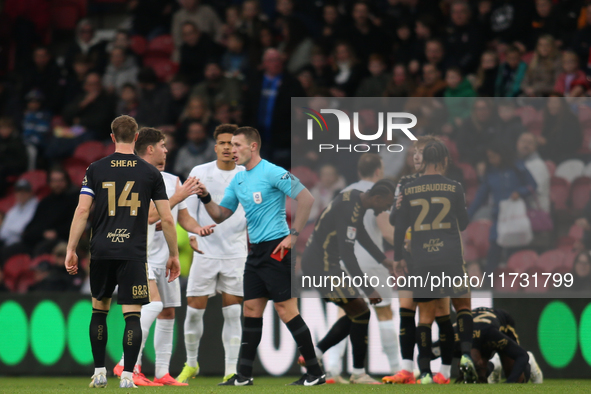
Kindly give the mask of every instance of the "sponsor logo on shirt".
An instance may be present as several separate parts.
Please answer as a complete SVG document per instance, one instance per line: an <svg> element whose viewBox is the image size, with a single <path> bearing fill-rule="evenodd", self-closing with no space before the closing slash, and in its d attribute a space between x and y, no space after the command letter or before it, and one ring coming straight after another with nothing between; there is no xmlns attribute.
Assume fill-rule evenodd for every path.
<svg viewBox="0 0 591 394"><path fill-rule="evenodd" d="M260 192L254 192L253 195L253 199L256 204L261 204L263 200L262 199L262 193Z"/></svg>
<svg viewBox="0 0 591 394"><path fill-rule="evenodd" d="M347 232L346 234L348 239L353 240L355 240L356 236L356 227L350 226L347 227Z"/></svg>
<svg viewBox="0 0 591 394"><path fill-rule="evenodd" d="M439 251L439 248L444 246L444 242L439 239L430 239L428 243L424 243L423 245L423 249L427 249L428 252L435 252Z"/></svg>
<svg viewBox="0 0 591 394"><path fill-rule="evenodd" d="M127 229L116 229L115 232L109 232L107 235L107 239L111 239L111 242L116 242L121 243L125 242L125 240L130 238L130 233L127 232Z"/></svg>

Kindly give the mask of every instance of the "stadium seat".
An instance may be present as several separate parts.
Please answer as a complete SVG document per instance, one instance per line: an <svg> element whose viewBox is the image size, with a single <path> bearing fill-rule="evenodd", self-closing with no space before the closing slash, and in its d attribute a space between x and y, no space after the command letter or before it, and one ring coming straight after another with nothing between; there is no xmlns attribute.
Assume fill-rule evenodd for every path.
<svg viewBox="0 0 591 394"><path fill-rule="evenodd" d="M489 244L489 233L492 222L488 220L479 220L470 222L467 228L463 233L466 238L466 245L470 244L476 247L478 251L478 255L480 258L484 258L488 252Z"/></svg>
<svg viewBox="0 0 591 394"><path fill-rule="evenodd" d="M515 253L511 255L507 263L507 267L511 269L513 272L522 273L531 267L536 266L538 259L538 255L535 251L531 250L523 250Z"/></svg>
<svg viewBox="0 0 591 394"><path fill-rule="evenodd" d="M14 193L11 193L4 197L4 198L0 199L0 212L1 212L5 213L13 207L15 203L16 202Z"/></svg>
<svg viewBox="0 0 591 394"><path fill-rule="evenodd" d="M31 185L33 193L37 195L44 192L43 188L46 188L47 184L47 172L43 170L32 170L34 171L29 171L21 175L20 179L26 179Z"/></svg>
<svg viewBox="0 0 591 394"><path fill-rule="evenodd" d="M551 177L550 199L554 209L558 211L564 211L568 209L567 204L569 196L569 191L570 187L569 183L566 179L557 177Z"/></svg>
<svg viewBox="0 0 591 394"><path fill-rule="evenodd" d="M479 249L475 246L470 244L466 244L463 251L464 253L464 260L469 263L471 262L475 262L479 261L482 257L480 256Z"/></svg>
<svg viewBox="0 0 591 394"><path fill-rule="evenodd" d="M559 164L556 169L554 176L565 179L570 183L571 183L578 177L582 176L585 165L581 160L577 159L569 159Z"/></svg>
<svg viewBox="0 0 591 394"><path fill-rule="evenodd" d="M178 64L173 62L167 58L155 57L144 57L144 65L152 68L160 80L164 82L168 82L176 73L178 70Z"/></svg>
<svg viewBox="0 0 591 394"><path fill-rule="evenodd" d="M530 286L522 287L522 291L526 293L544 293L550 290L551 287L549 286L550 282L544 287L546 281L546 277L542 273L550 273L553 271L547 271L538 267L532 267L526 271L528 278L527 282L523 279L519 277L514 283L528 283ZM537 276L537 282L536 278Z"/></svg>
<svg viewBox="0 0 591 394"><path fill-rule="evenodd" d="M132 51L138 55L141 56L146 52L148 44L147 40L143 36L139 35L134 35L130 37L130 46Z"/></svg>
<svg viewBox="0 0 591 394"><path fill-rule="evenodd" d="M290 172L296 177L297 177L304 186L309 189L313 188L319 180L318 175L314 171L307 167L303 166L299 166L291 169Z"/></svg>
<svg viewBox="0 0 591 394"><path fill-rule="evenodd" d="M103 153L103 157L109 156L115 152L115 145L114 143L110 143L104 147Z"/></svg>
<svg viewBox="0 0 591 394"><path fill-rule="evenodd" d="M549 160L547 160L545 161L546 167L547 167L551 177L554 176L556 169L556 165L553 161Z"/></svg>
<svg viewBox="0 0 591 394"><path fill-rule="evenodd" d="M446 136L443 136L439 137L446 146L448 149L451 158L454 163L459 164L459 152L456 143Z"/></svg>
<svg viewBox="0 0 591 394"><path fill-rule="evenodd" d="M12 291L16 291L19 278L25 272L29 270L31 262L29 255L25 254L18 254L9 258L4 264L3 271L5 283L8 288Z"/></svg>
<svg viewBox="0 0 591 394"><path fill-rule="evenodd" d="M570 272L572 269L574 265L575 260L578 254L576 251L571 250L566 252L565 253L564 258L562 263L562 267Z"/></svg>
<svg viewBox="0 0 591 394"><path fill-rule="evenodd" d="M456 163L456 166L461 169L463 176L465 185L470 186L478 185L478 177L476 172L473 166L467 163L463 163L459 162L460 163Z"/></svg>
<svg viewBox="0 0 591 394"><path fill-rule="evenodd" d="M71 166L66 166L65 168L71 180L72 184L76 186L76 187L80 187L84 178L86 173L87 165L69 165Z"/></svg>
<svg viewBox="0 0 591 394"><path fill-rule="evenodd" d="M587 203L589 199L591 192L591 178L584 176L582 176L575 179L571 187L571 206L574 210L578 211L582 211Z"/></svg>
<svg viewBox="0 0 591 394"><path fill-rule="evenodd" d="M568 235L576 240L581 240L583 237L584 229L576 224L574 224L570 227Z"/></svg>
<svg viewBox="0 0 591 394"><path fill-rule="evenodd" d="M54 0L50 2L50 19L52 28L62 30L75 30L78 21L86 15L86 0Z"/></svg>
<svg viewBox="0 0 591 394"><path fill-rule="evenodd" d="M102 159L104 150L104 145L97 141L88 141L79 145L74 151L73 158L78 159L84 162L88 165L97 160Z"/></svg>
<svg viewBox="0 0 591 394"><path fill-rule="evenodd" d="M161 35L156 37L149 41L145 55L151 57L157 57L169 59L173 52L175 47L173 39L171 35Z"/></svg>
<svg viewBox="0 0 591 394"><path fill-rule="evenodd" d="M546 272L552 272L556 268L564 265L564 260L566 255L565 251L558 249L554 249L543 253L539 257L537 263L537 267Z"/></svg>
<svg viewBox="0 0 591 394"><path fill-rule="evenodd" d="M572 237L568 235L567 236L563 236L558 239L556 246L556 248L561 250L568 251L572 250L577 241L577 240Z"/></svg>

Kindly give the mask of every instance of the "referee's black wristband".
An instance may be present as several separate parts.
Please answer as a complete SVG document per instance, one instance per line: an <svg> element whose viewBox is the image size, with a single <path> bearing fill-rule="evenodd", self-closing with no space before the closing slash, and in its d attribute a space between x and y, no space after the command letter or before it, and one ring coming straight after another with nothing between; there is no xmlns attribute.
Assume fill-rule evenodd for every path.
<svg viewBox="0 0 591 394"><path fill-rule="evenodd" d="M199 196L199 198L202 202L204 204L208 204L212 199L211 200L211 195L209 193L205 196Z"/></svg>

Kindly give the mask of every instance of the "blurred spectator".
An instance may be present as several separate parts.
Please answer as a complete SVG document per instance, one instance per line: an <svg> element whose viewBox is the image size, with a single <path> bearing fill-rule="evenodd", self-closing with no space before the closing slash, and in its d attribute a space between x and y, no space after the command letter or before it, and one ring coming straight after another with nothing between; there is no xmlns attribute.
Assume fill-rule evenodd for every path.
<svg viewBox="0 0 591 394"><path fill-rule="evenodd" d="M312 49L310 64L303 69L310 72L313 83L316 88L327 88L332 85L332 83L334 76L333 71L328 62L327 57L323 51L320 47L316 47Z"/></svg>
<svg viewBox="0 0 591 394"><path fill-rule="evenodd" d="M588 250L584 250L579 253L575 259L574 264L572 270L573 279L573 283L569 290L576 291L591 291L591 258Z"/></svg>
<svg viewBox="0 0 591 394"><path fill-rule="evenodd" d="M562 55L562 72L558 75L553 90L558 93L564 96L570 96L571 91L574 86L583 84L583 85L587 83L587 78L585 73L579 69L579 60L577 54L571 51L565 51Z"/></svg>
<svg viewBox="0 0 591 394"><path fill-rule="evenodd" d="M201 4L201 0L180 0L181 8L173 15L171 31L174 41L178 49L186 43L185 38L185 23L191 23L200 32L206 34L217 42L221 41L223 32L222 27L222 22L211 6L207 5ZM176 58L177 61L181 58Z"/></svg>
<svg viewBox="0 0 591 394"><path fill-rule="evenodd" d="M282 55L276 49L268 49L263 56L263 71L258 73L248 82L244 98L244 124L248 124L260 130L262 141L262 155L281 166L290 167L290 157L291 135L285 128L285 120L291 118L291 97L304 97L305 93L299 82L288 73L284 72Z"/></svg>
<svg viewBox="0 0 591 394"><path fill-rule="evenodd" d="M229 36L227 42L227 49L222 57L221 62L223 69L225 70L226 76L243 79L248 70L248 57L246 52L244 49L244 39L241 35L234 33Z"/></svg>
<svg viewBox="0 0 591 394"><path fill-rule="evenodd" d="M454 0L451 5L450 12L451 22L447 30L447 36L445 46L449 64L459 67L464 75L476 71L484 43L478 27L471 22L471 10L466 0Z"/></svg>
<svg viewBox="0 0 591 394"><path fill-rule="evenodd" d="M552 94L545 102L546 105L543 111L544 117L542 135L538 137L538 141L540 154L544 160L551 160L557 165L564 160L572 157L582 144L582 132L580 124L577 117L570 109L565 99L559 95Z"/></svg>
<svg viewBox="0 0 591 394"><path fill-rule="evenodd" d="M303 68L297 75L297 79L300 83L306 94L306 96L310 97L318 92L318 89L314 83L311 71L307 68Z"/></svg>
<svg viewBox="0 0 591 394"><path fill-rule="evenodd" d="M256 40L259 36L266 23L266 16L260 12L259 0L245 0L242 4L241 23L240 21L239 31L247 36L250 40ZM260 59L260 55L256 60Z"/></svg>
<svg viewBox="0 0 591 394"><path fill-rule="evenodd" d="M239 31L242 21L239 8L235 5L230 5L225 10L225 18L224 23L222 27L223 34L221 43L226 46L229 36L236 33L239 33Z"/></svg>
<svg viewBox="0 0 591 394"><path fill-rule="evenodd" d="M370 19L370 12L368 4L360 1L356 1L352 8L351 16L353 20L353 25L348 27L343 38L348 41L357 57L361 63L366 64L370 54L375 53L387 53L389 46L389 40L386 34L378 29Z"/></svg>
<svg viewBox="0 0 591 394"><path fill-rule="evenodd" d="M170 30L173 9L178 3L174 0L132 0L128 2L128 10L132 16L132 30L133 34L138 34L144 36L149 40Z"/></svg>
<svg viewBox="0 0 591 394"><path fill-rule="evenodd" d="M480 66L479 67L476 74L476 78L474 82L474 86L479 96L486 97L495 97L495 86L497 79L499 67L497 54L493 51L485 51L481 56Z"/></svg>
<svg viewBox="0 0 591 394"><path fill-rule="evenodd" d="M67 172L60 168L53 168L48 175L48 183L50 190L50 194L39 202L33 218L25 228L22 238L29 251L33 251L34 255L45 253L49 253L58 242L68 240L70 226L78 201L78 191L74 190Z"/></svg>
<svg viewBox="0 0 591 394"><path fill-rule="evenodd" d="M204 126L198 122L190 122L187 128L186 143L179 149L174 170L175 174L187 178L193 167L215 160L216 156L214 149L215 141L209 137Z"/></svg>
<svg viewBox="0 0 591 394"><path fill-rule="evenodd" d="M444 102L447 108L449 120L455 124L461 124L463 119L469 116L476 94L471 84L467 79L463 77L461 69L457 67L450 67L446 72L446 76L445 80L447 86L443 94L444 98Z"/></svg>
<svg viewBox="0 0 591 394"><path fill-rule="evenodd" d="M121 89L119 96L116 113L122 115L128 115L133 117L137 117L138 105L139 105L137 87L133 84L124 84Z"/></svg>
<svg viewBox="0 0 591 394"><path fill-rule="evenodd" d="M289 73L294 74L302 68L310 63L312 51L314 43L308 36L308 32L302 22L292 18L287 20L283 25L282 31L283 41L278 47L278 49L287 59L285 67Z"/></svg>
<svg viewBox="0 0 591 394"><path fill-rule="evenodd" d="M94 66L95 71L97 71L102 74L104 72L107 62L107 57L106 50L107 42L99 38L96 34L94 25L88 19L79 20L76 30L76 37L67 50L65 56L65 65L68 70L72 70L73 62L76 55L81 53L88 56Z"/></svg>
<svg viewBox="0 0 591 394"><path fill-rule="evenodd" d="M47 101L43 103L49 109L56 114L61 107L63 98L63 81L62 72L56 63L47 47L38 47L33 52L33 66L22 73L22 98L34 88L42 92Z"/></svg>
<svg viewBox="0 0 591 394"><path fill-rule="evenodd" d="M546 212L550 212L551 205L550 202L550 174L545 162L541 158L537 150L536 136L529 132L523 132L520 136L517 142L517 150L518 158L523 161L525 166L534 179L537 185L536 196L538 200L533 202Z"/></svg>
<svg viewBox="0 0 591 394"><path fill-rule="evenodd" d="M501 47L509 45L516 45L522 52L526 52L526 40L530 37L531 25L531 18L533 2L524 2L520 0L495 0L492 4L492 9L490 13L490 24L492 33L492 37Z"/></svg>
<svg viewBox="0 0 591 394"><path fill-rule="evenodd" d="M340 15L336 4L328 3L324 5L322 15L322 25L321 36L318 40L319 44L326 53L330 52L334 47L338 39L342 37L344 33Z"/></svg>
<svg viewBox="0 0 591 394"><path fill-rule="evenodd" d="M536 182L525 166L522 161L513 159L512 151L499 144L493 144L488 146L486 150L487 168L472 204L468 207L468 214L471 219L478 209L488 201L492 195L492 219L493 223L490 229L489 238L490 246L488 251L486 264L484 268L484 272L493 272L497 267L501 259L503 250L496 242L497 238L497 229L500 201L508 199L516 200L520 198L526 198L536 191Z"/></svg>
<svg viewBox="0 0 591 394"><path fill-rule="evenodd" d="M516 100L512 99L503 99L497 101L497 112L498 116L496 119L495 129L496 141L502 141L505 147L515 152L516 150L518 138L526 130L517 111L516 104Z"/></svg>
<svg viewBox="0 0 591 394"><path fill-rule="evenodd" d="M399 62L407 63L412 59L414 46L414 42L411 29L408 24L403 22L397 26L394 40L393 45L392 59Z"/></svg>
<svg viewBox="0 0 591 394"><path fill-rule="evenodd" d="M346 187L345 179L339 173L335 167L331 164L324 164L319 171L319 182L312 188L309 190L315 199L314 204L310 212L309 221L312 222L316 220L324 209L328 206L336 194Z"/></svg>
<svg viewBox="0 0 591 394"><path fill-rule="evenodd" d="M63 118L68 125L77 125L84 126L88 132L92 133L97 140L106 140L110 138L111 131L110 126L114 116L115 104L116 106L115 98L103 89L100 74L93 72L87 75L83 88L84 92L76 97L73 102L66 106L63 111Z"/></svg>
<svg viewBox="0 0 591 394"><path fill-rule="evenodd" d="M170 124L172 125L177 124L185 108L188 101L190 91L190 87L187 81L184 77L177 75L169 82L170 96L170 100L168 104L166 124Z"/></svg>
<svg viewBox="0 0 591 394"><path fill-rule="evenodd" d="M476 15L474 16L475 22L480 28L481 33L485 42L491 41L493 35L491 27L491 15L493 0L479 0L478 2Z"/></svg>
<svg viewBox="0 0 591 394"><path fill-rule="evenodd" d="M205 68L205 80L196 86L192 91L191 95L205 100L209 108L213 108L214 105L219 102L226 102L235 105L240 102L241 88L238 80L223 75L222 69L218 63L214 62L209 62Z"/></svg>
<svg viewBox="0 0 591 394"><path fill-rule="evenodd" d="M0 246L6 247L21 242L21 237L24 230L31 220L36 210L38 202L33 193L30 183L25 179L20 179L14 186L14 190L16 202L14 206L7 212L3 222L0 226Z"/></svg>
<svg viewBox="0 0 591 394"><path fill-rule="evenodd" d="M43 150L47 142L51 132L51 113L43 108L44 97L42 92L38 90L32 90L25 98L27 103L22 125L24 142L28 145L33 145L37 149Z"/></svg>
<svg viewBox="0 0 591 394"><path fill-rule="evenodd" d="M36 283L29 288L29 291L59 291L63 292L74 291L78 291L82 285L83 279L83 269L76 275L70 275L65 268L65 261L67 246L67 242L61 242L52 249L50 258L41 262L34 268L35 272Z"/></svg>
<svg viewBox="0 0 591 394"><path fill-rule="evenodd" d="M263 54L269 49L276 47L276 44L274 34L271 28L267 27L262 27L259 31L257 36L253 38L249 48L249 64L251 70L259 70L261 66L261 62L263 58Z"/></svg>
<svg viewBox="0 0 591 394"><path fill-rule="evenodd" d="M219 48L206 33L200 31L193 22L185 22L182 26L182 44L180 47L180 52L179 73L188 78L191 85L199 82L203 79L203 71L209 59L216 58L219 54Z"/></svg>
<svg viewBox="0 0 591 394"><path fill-rule="evenodd" d="M426 60L425 55L426 42L436 36L436 25L434 18L430 15L422 15L417 20L415 24L415 35L411 57L411 60L409 64L409 72L414 75L419 73L421 70L421 64L424 64Z"/></svg>
<svg viewBox="0 0 591 394"><path fill-rule="evenodd" d="M384 95L386 97L408 97L414 92L415 88L411 78L409 76L406 68L404 64L397 64L393 67L391 76L388 81L385 88Z"/></svg>
<svg viewBox="0 0 591 394"><path fill-rule="evenodd" d="M231 105L227 103L222 102L218 102L215 106L214 111L214 117L215 121L219 124L231 124L238 123L233 119L232 114Z"/></svg>
<svg viewBox="0 0 591 394"><path fill-rule="evenodd" d="M384 94L385 87L390 79L391 79L389 75L385 73L386 65L383 57L378 54L373 54L369 56L368 69L370 75L362 80L356 93L356 97L382 97Z"/></svg>
<svg viewBox="0 0 591 394"><path fill-rule="evenodd" d="M422 81L413 93L411 97L441 97L446 87L446 82L442 79L441 75L441 71L433 64L427 63L422 68Z"/></svg>
<svg viewBox="0 0 591 394"><path fill-rule="evenodd" d="M2 196L7 192L8 186L8 177L18 176L27 170L28 161L26 148L16 129L13 121L9 118L0 118L0 196Z"/></svg>
<svg viewBox="0 0 591 394"><path fill-rule="evenodd" d="M347 43L341 42L335 46L333 57L333 61L334 77L332 86L330 89L330 93L335 97L353 97L362 79L365 75L365 71L363 65L359 63L351 46Z"/></svg>
<svg viewBox="0 0 591 394"><path fill-rule="evenodd" d="M162 109L167 108L170 97L165 84L160 83L153 69L148 67L143 67L138 74L139 100L136 121L141 125L161 125L166 123L166 111Z"/></svg>
<svg viewBox="0 0 591 394"><path fill-rule="evenodd" d="M104 87L108 93L120 92L123 85L129 83L133 84L137 83L137 75L139 70L133 58L127 54L124 48L116 47L112 49L110 56L110 62L106 69L103 79L103 83Z"/></svg>
<svg viewBox="0 0 591 394"><path fill-rule="evenodd" d="M589 59L591 47L591 2L582 9L585 17L585 23L584 27L577 31L574 36L571 47L576 52L579 57L580 64L580 68L584 70L587 75L591 75L591 70L588 58Z"/></svg>
<svg viewBox="0 0 591 394"><path fill-rule="evenodd" d="M494 96L499 97L516 97L520 95L521 91L521 86L526 74L528 67L526 63L521 60L521 54L519 49L514 46L509 46L506 52L506 58L504 62L500 64L495 85L495 92Z"/></svg>
<svg viewBox="0 0 591 394"><path fill-rule="evenodd" d="M166 146L167 152L166 156L165 171L170 173L174 173L174 168L176 164L176 158L178 154L178 147L174 133L175 129L171 126L161 126L160 128L166 136Z"/></svg>
<svg viewBox="0 0 591 394"><path fill-rule="evenodd" d="M425 62L436 66L444 74L448 65L445 58L445 49L444 45L441 40L437 39L431 39L426 42L425 47Z"/></svg>
<svg viewBox="0 0 591 394"><path fill-rule="evenodd" d="M126 56L132 58L136 66L141 65L142 63L142 58L132 50L131 45L131 40L130 33L126 30L120 29L116 31L116 32L114 37L112 41L107 44L106 51L110 54L114 48L122 48Z"/></svg>
<svg viewBox="0 0 591 394"><path fill-rule="evenodd" d="M186 135L187 135L190 124L197 122L203 126L208 136L212 137L216 125L212 115L212 112L204 99L197 97L190 97L187 103L187 105L181 117L182 122L177 133L177 141L179 145L184 144Z"/></svg>
<svg viewBox="0 0 591 394"><path fill-rule="evenodd" d="M463 121L461 126L458 130L456 140L461 162L466 162L474 166L480 166L479 172L482 173L482 164L486 159L486 149L493 141L498 140L495 126L494 105L490 99L484 98L478 98L473 104L471 116ZM514 145L506 145L512 152Z"/></svg>
<svg viewBox="0 0 591 394"><path fill-rule="evenodd" d="M544 35L539 38L536 47L534 55L529 65L523 81L521 87L525 95L530 97L547 95L551 92L560 69L560 58L554 38L548 35Z"/></svg>
<svg viewBox="0 0 591 394"><path fill-rule="evenodd" d="M527 44L529 48L533 48L541 36L546 35L550 35L556 39L557 47L561 47L564 41L565 33L565 16L562 11L562 7L558 5L554 6L552 0L535 0L535 10L531 24L531 38L529 39Z"/></svg>
<svg viewBox="0 0 591 394"><path fill-rule="evenodd" d="M64 100L64 104L67 105L71 103L77 96L84 93L84 82L92 67L91 59L86 55L80 53L75 56L72 64L73 71L68 74L66 81Z"/></svg>

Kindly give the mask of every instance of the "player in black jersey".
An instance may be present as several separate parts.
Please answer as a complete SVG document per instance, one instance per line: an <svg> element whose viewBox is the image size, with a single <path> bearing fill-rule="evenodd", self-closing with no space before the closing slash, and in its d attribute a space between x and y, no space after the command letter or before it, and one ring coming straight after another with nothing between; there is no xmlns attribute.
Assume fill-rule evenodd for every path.
<svg viewBox="0 0 591 394"><path fill-rule="evenodd" d="M91 207L95 205L91 229L91 251L90 279L93 311L90 326L90 337L95 366L95 372L89 387L106 387L105 353L107 341L107 331L106 320L114 289L118 285L118 303L121 304L126 324L123 344L125 363L119 387L134 388L132 371L137 359L142 339L140 320L141 306L150 302L147 266L147 234L150 200L154 201L162 222L162 228L171 254L166 266L169 282L179 277L180 269L175 227L162 177L158 170L134 154L134 146L138 136L138 126L134 119L128 116L120 116L113 121L111 138L116 145L115 153L91 164L87 169L80 195L79 203L72 221L65 265L70 274L76 274L78 269L77 245L86 226Z"/></svg>
<svg viewBox="0 0 591 394"><path fill-rule="evenodd" d="M316 347L317 358L320 359L325 351L349 336L352 344L353 352L353 373L350 380L354 383L377 383L365 373L365 361L367 350L367 339L370 310L359 292L352 284L344 283L331 289L331 281L324 282L323 278L332 277L354 277L363 278L364 274L360 268L354 252L354 247L356 239L375 259L377 264L381 263L391 271L393 261L387 258L371 239L365 229L363 219L366 210L372 209L376 216L390 208L394 200L395 185L387 180L379 180L367 193L356 190L350 190L339 194L320 215L302 257L302 272L311 279L310 286L319 290L325 300L338 304L347 314L338 320ZM382 302L379 293L368 283L364 283L363 290L373 305ZM342 259L348 272L347 274L339 267ZM318 285L320 279L323 283Z"/></svg>
<svg viewBox="0 0 591 394"><path fill-rule="evenodd" d="M419 303L419 325L416 336L419 348L419 365L421 375L417 383L433 383L430 367L431 353L431 326L435 318L437 308L447 301L446 297L451 297L456 310L461 341L462 358L461 366L467 379L476 379L476 371L470 355L472 344L472 317L470 307L470 290L466 283L455 285L451 283L441 284L432 292L428 290L433 282L428 279L445 274L451 278L458 276L464 278L465 273L460 231L468 225L468 219L462 185L443 176L450 155L442 142L436 141L427 144L423 151L423 175L414 181L404 186L400 192L403 196L400 208L395 219L394 249L396 262L395 269L397 275L407 275L406 262L402 259L406 229L412 227L412 237L410 249L413 260L413 273L420 280L414 284L413 295L415 302ZM451 354L454 347L450 347L446 352Z"/></svg>
<svg viewBox="0 0 591 394"><path fill-rule="evenodd" d="M400 348L402 359L401 368L395 375L382 377L383 383L406 384L412 384L416 383L413 371L414 367L414 349L416 342L416 328L415 317L417 305L413 298L412 288L408 286L399 286L398 290L400 306L400 327L399 334ZM413 162L416 172L401 178L396 189L395 202L390 214L390 224L394 226L396 212L402 200L400 190L407 184L419 178L423 162L423 150L427 143L440 140L434 135L420 136L414 144ZM453 344L452 338L454 333L450 315L450 302L440 303L436 313L436 319L439 329L439 341L444 344L444 348L449 349ZM437 384L446 384L450 382L451 366L453 359L448 350L442 359L442 364L439 372L432 377ZM407 272L412 275L412 255L404 248L403 257L407 265ZM407 238L411 239L411 227L407 232Z"/></svg>

